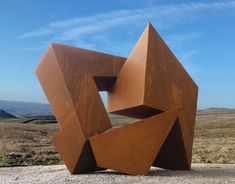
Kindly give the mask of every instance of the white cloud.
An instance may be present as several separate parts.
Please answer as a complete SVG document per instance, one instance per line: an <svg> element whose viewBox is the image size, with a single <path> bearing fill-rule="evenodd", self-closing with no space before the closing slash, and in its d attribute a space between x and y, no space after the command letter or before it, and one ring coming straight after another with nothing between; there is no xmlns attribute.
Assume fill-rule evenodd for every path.
<svg viewBox="0 0 235 184"><path fill-rule="evenodd" d="M53 41L73 42L74 45L80 47L118 55L127 56L134 44L134 41L129 39L127 40L123 39L112 41L114 40L113 35L108 32L110 30L125 29L127 35L132 34L136 27L143 27L150 20L154 22L158 29L163 27L164 28L169 27L180 21L196 16L200 16L202 11L207 12L225 10L231 10L235 9L235 1L228 2L216 2L210 3L206 2L200 3L190 3L153 6L141 9L125 10L119 10L101 14L85 17L77 17L65 20L53 22L40 28L38 30L23 34L19 37L24 38L40 37L50 36ZM201 33L197 32L190 33L186 33L167 35L164 37L167 43L170 47L177 55L179 59L189 72L191 75L195 76L201 68L196 65L198 64L192 62L193 57L198 53L194 48L188 48L187 46L189 45L201 36ZM36 48L26 48L18 49L23 51L38 50L43 47Z"/></svg>
<svg viewBox="0 0 235 184"><path fill-rule="evenodd" d="M186 69L188 73L193 77L191 78L197 78L198 75L202 70L201 66L198 65L198 61L197 63L194 58L198 53L198 51L194 48L198 48L194 46L197 45L197 40L202 36L204 36L199 32L185 32L183 33L178 34L166 35L165 38L166 42L170 48L173 52L173 53L177 53L177 57L181 63Z"/></svg>
<svg viewBox="0 0 235 184"><path fill-rule="evenodd" d="M178 4L168 5L162 5L145 8L141 9L127 10L119 10L107 13L95 15L87 17L78 17L66 20L54 22L44 26L38 30L27 33L20 36L22 38L27 38L50 35L54 34L57 40L73 40L81 37L85 35L90 35L99 33L114 28L127 25L130 26L137 26L141 23L145 23L149 20L156 20L158 26L161 26L163 20L166 26L166 21L172 22L176 22L180 19L189 17L196 12L201 11L209 11L225 9L230 9L235 8L235 1L229 2L197 3Z"/></svg>
<svg viewBox="0 0 235 184"><path fill-rule="evenodd" d="M21 34L20 38L26 38L35 37L47 35L53 33L54 31L50 29L46 28L42 28L37 31L30 32L22 35Z"/></svg>
<svg viewBox="0 0 235 184"><path fill-rule="evenodd" d="M185 33L175 34L167 35L166 34L165 39L167 43L172 49L177 51L181 51L185 49L185 44L186 46L188 42L189 43L196 39L197 39L203 35L199 32L187 32Z"/></svg>
<svg viewBox="0 0 235 184"><path fill-rule="evenodd" d="M30 47L26 48L21 48L15 49L18 51L35 51L42 50L45 48L43 47Z"/></svg>

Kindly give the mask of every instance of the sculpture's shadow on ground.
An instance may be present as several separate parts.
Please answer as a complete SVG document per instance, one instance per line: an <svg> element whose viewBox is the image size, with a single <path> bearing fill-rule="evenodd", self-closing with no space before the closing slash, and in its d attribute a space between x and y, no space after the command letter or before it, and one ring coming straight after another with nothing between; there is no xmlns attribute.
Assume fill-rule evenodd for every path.
<svg viewBox="0 0 235 184"><path fill-rule="evenodd" d="M144 177L179 177L196 178L198 177L207 178L222 177L234 177L234 173L232 170L230 171L227 170L226 172L221 168L220 167L212 166L213 167L206 168L202 170L193 169L189 170L168 170L156 168L152 169L149 171L147 176L141 176ZM96 174L112 175L119 176L132 177L132 175L130 175L123 173L111 170L105 170L107 171L102 171L91 173L92 174Z"/></svg>

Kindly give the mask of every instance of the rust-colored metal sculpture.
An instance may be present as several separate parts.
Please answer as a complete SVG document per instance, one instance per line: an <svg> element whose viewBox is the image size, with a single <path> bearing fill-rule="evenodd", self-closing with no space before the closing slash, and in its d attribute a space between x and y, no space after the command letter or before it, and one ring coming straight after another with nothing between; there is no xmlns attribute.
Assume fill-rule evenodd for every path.
<svg viewBox="0 0 235 184"><path fill-rule="evenodd" d="M191 164L198 89L196 85L150 23L149 23L131 53L127 58L56 44L51 44L46 51L36 71L38 77L61 128L52 138L56 148L71 174L90 172L105 169L113 169L125 173L136 175L147 175L149 168L155 166L170 169L178 169L185 170L190 169ZM108 112L134 117L140 120L119 128L112 128L109 118L98 91L108 91Z"/></svg>

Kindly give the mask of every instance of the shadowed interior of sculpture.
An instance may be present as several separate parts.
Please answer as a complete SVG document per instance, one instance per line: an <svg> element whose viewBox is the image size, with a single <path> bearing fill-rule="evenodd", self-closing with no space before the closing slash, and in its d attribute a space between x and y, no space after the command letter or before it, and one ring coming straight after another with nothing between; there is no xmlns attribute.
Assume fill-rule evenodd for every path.
<svg viewBox="0 0 235 184"><path fill-rule="evenodd" d="M86 141L82 150L81 155L79 158L73 173L71 174L76 174L90 172L98 171L102 170L106 170L106 169L98 167L97 168L96 160L95 160L93 152L89 141Z"/></svg>
<svg viewBox="0 0 235 184"><path fill-rule="evenodd" d="M190 167L188 163L185 151L182 134L180 126L179 120L177 119L167 137L163 145L162 146L160 151L152 165L158 167L175 170L186 170L190 169Z"/></svg>
<svg viewBox="0 0 235 184"><path fill-rule="evenodd" d="M127 116L129 117L141 119L149 117L155 115L162 113L163 111L156 109L150 107L145 105L141 105L134 107L120 110L116 111L110 112L111 113L119 115Z"/></svg>
<svg viewBox="0 0 235 184"><path fill-rule="evenodd" d="M94 76L94 79L97 87L99 91L110 91L112 88L115 82L117 77L109 76Z"/></svg>
<svg viewBox="0 0 235 184"><path fill-rule="evenodd" d="M90 141L86 141L82 150L81 155L78 160L75 167L74 172L71 174L76 174L90 172L94 171L96 167L96 163L92 150L91 146L89 142ZM87 167L84 167L85 166Z"/></svg>
<svg viewBox="0 0 235 184"><path fill-rule="evenodd" d="M153 108L146 105L140 105L138 106L124 109L117 111L111 112L109 112L113 114L125 116L133 118L141 119L149 117L164 112L164 111ZM115 83L117 77L109 76L104 76L106 77L100 76L95 76L93 77L96 85L99 91L105 91L109 92L113 87ZM103 103L106 104L106 103L103 99Z"/></svg>

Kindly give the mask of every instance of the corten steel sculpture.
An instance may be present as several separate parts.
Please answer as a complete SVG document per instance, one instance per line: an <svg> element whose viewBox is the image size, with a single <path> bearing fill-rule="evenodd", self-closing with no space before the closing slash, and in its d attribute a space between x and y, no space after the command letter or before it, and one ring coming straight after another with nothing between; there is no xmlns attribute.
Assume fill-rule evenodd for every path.
<svg viewBox="0 0 235 184"><path fill-rule="evenodd" d="M194 130L197 101L198 87L185 70L150 23L149 23L131 53L127 58L56 44L51 44L46 51L36 71L38 77L61 128L59 132L54 135L53 142L62 159L71 173L82 173L105 169L113 169L125 173L136 175L147 175L149 168L153 166L170 169L189 170L191 165ZM141 119L119 128L112 128L109 118L98 91L108 91L108 112L133 117Z"/></svg>

